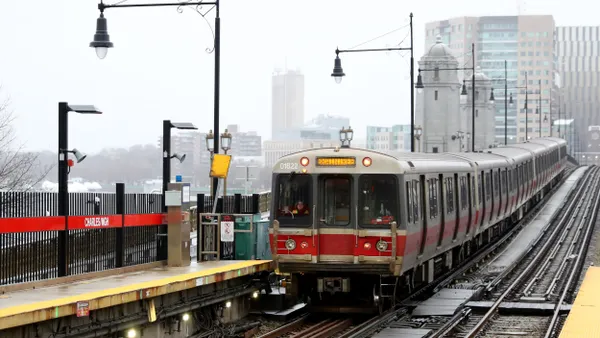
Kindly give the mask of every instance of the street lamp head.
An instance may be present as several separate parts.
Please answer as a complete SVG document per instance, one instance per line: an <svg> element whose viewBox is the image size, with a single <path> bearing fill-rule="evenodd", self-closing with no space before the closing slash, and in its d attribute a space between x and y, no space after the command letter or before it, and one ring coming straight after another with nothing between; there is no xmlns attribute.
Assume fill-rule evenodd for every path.
<svg viewBox="0 0 600 338"><path fill-rule="evenodd" d="M99 59L103 59L107 56L108 48L112 48L113 44L110 40L109 35L107 31L107 22L105 18L103 13L99 13L101 14L97 20L97 25L96 32L94 36L94 40L90 43L90 47L95 48L96 53Z"/></svg>
<svg viewBox="0 0 600 338"><path fill-rule="evenodd" d="M512 93L510 93L509 100L509 104L512 108L513 102L513 98Z"/></svg>
<svg viewBox="0 0 600 338"><path fill-rule="evenodd" d="M213 152L214 150L214 135L212 130L210 130L208 134L206 136L206 145L207 149L209 152Z"/></svg>
<svg viewBox="0 0 600 338"><path fill-rule="evenodd" d="M495 89L491 88L491 92L489 101L490 101L491 104L494 104L495 100L494 94L494 90Z"/></svg>
<svg viewBox="0 0 600 338"><path fill-rule="evenodd" d="M340 50L336 49L336 57L334 63L334 67L333 71L331 75L335 80L337 84L341 83L342 79L345 74L343 71L341 64L341 60L339 57L339 51Z"/></svg>
<svg viewBox="0 0 600 338"><path fill-rule="evenodd" d="M353 130L349 125L348 129L346 129L347 140L350 141L354 140L353 139Z"/></svg>
<svg viewBox="0 0 600 338"><path fill-rule="evenodd" d="M226 128L225 131L225 132L221 134L221 146L224 151L227 151L231 149L231 145L232 137L231 132L230 134Z"/></svg>
<svg viewBox="0 0 600 338"><path fill-rule="evenodd" d="M463 96L467 96L466 80L463 79L463 83L462 90L460 95Z"/></svg>
<svg viewBox="0 0 600 338"><path fill-rule="evenodd" d="M417 82L415 86L416 89L419 94L423 92L424 84L423 86L422 77L420 71L419 72L417 78Z"/></svg>
<svg viewBox="0 0 600 338"><path fill-rule="evenodd" d="M415 135L418 137L420 137L422 134L423 130L421 126L418 126L414 128Z"/></svg>
<svg viewBox="0 0 600 338"><path fill-rule="evenodd" d="M68 107L69 111L75 112L81 114L102 114L102 112L97 108L93 105L75 105L69 104Z"/></svg>
<svg viewBox="0 0 600 338"><path fill-rule="evenodd" d="M186 157L186 154L180 154L176 153L172 155L171 158L176 158L181 163L183 163Z"/></svg>
<svg viewBox="0 0 600 338"><path fill-rule="evenodd" d="M339 131L339 137L342 144L347 140L347 133L345 127L341 127L343 128Z"/></svg>
<svg viewBox="0 0 600 338"><path fill-rule="evenodd" d="M197 130L197 127L193 126L195 125L189 122L171 122L171 126L174 128L181 130Z"/></svg>
<svg viewBox="0 0 600 338"><path fill-rule="evenodd" d="M544 122L547 122L548 120L548 118L546 114L544 117Z"/></svg>

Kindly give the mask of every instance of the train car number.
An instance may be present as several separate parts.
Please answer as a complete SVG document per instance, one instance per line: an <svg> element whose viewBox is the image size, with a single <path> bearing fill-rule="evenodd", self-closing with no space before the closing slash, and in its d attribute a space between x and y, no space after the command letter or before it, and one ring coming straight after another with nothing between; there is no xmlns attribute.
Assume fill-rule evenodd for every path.
<svg viewBox="0 0 600 338"><path fill-rule="evenodd" d="M285 170L297 170L299 166L298 163L280 163L280 169Z"/></svg>

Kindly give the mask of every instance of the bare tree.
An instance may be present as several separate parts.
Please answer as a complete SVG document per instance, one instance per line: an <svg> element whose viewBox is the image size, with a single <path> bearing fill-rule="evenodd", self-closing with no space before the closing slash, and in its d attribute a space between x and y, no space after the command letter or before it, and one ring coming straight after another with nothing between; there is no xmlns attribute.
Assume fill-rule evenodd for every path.
<svg viewBox="0 0 600 338"><path fill-rule="evenodd" d="M51 168L51 167L42 168L38 160L38 154L24 151L24 146L21 144L17 144L13 123L15 119L14 113L10 108L10 98L0 99L0 191L4 192L23 191L27 191L31 189L45 177ZM3 198L1 203L12 202L10 199Z"/></svg>

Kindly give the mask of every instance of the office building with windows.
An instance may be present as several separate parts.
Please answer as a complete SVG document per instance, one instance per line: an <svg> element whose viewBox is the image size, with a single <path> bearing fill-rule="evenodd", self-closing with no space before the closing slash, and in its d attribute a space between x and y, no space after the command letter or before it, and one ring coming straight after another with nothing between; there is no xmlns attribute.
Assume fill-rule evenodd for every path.
<svg viewBox="0 0 600 338"><path fill-rule="evenodd" d="M376 150L384 152L389 151L406 151L410 152L411 148L410 138L411 136L411 125L394 125L390 127L372 126L367 126L367 132L366 149Z"/></svg>
<svg viewBox="0 0 600 338"><path fill-rule="evenodd" d="M573 120L575 135L580 137L572 141L581 143L578 148L583 152L590 151L597 146L598 140L592 138L595 134L589 131L591 127L600 125L600 26L558 26L556 30L556 43L557 65L561 81L561 100L562 104L561 111L564 116Z"/></svg>
<svg viewBox="0 0 600 338"><path fill-rule="evenodd" d="M530 138L539 136L540 118L542 122L542 136L549 136L552 117L556 114L557 106L551 104L557 96L556 69L554 59L554 38L555 24L552 15L526 15L522 16L498 16L462 17L426 23L426 48L430 48L435 43L437 34L441 36L442 40L454 53L460 67L468 68L472 67L472 43L475 48L475 65L481 68L482 72L491 79L495 98L495 138L497 143L503 144L505 136L505 116L506 114L508 143L525 141L525 135ZM461 79L470 79L472 71L463 71L458 74ZM505 111L505 97L509 100L511 92L513 96L513 105L508 105ZM529 92L526 113L525 108L525 86ZM505 78L507 82L508 91L505 96ZM528 120L526 133L525 120L527 115ZM541 98L539 93L541 86Z"/></svg>

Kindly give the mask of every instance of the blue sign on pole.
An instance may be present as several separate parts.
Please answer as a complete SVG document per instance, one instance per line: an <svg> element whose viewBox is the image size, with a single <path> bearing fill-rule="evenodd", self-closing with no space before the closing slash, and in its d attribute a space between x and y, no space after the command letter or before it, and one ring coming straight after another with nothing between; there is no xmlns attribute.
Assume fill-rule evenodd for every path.
<svg viewBox="0 0 600 338"><path fill-rule="evenodd" d="M182 182L182 175L176 175L175 179L176 177L176 182Z"/></svg>

